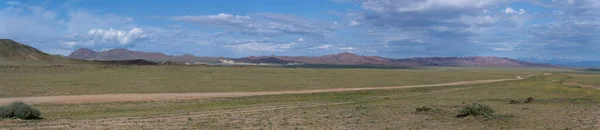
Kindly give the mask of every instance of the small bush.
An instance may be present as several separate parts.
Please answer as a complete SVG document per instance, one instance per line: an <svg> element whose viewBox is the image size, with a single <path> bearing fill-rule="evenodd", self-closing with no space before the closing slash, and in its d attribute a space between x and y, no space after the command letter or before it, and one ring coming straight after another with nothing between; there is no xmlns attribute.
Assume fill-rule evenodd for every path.
<svg viewBox="0 0 600 130"><path fill-rule="evenodd" d="M521 101L514 100L510 100L509 103L512 104L519 104L520 102Z"/></svg>
<svg viewBox="0 0 600 130"><path fill-rule="evenodd" d="M41 112L30 105L24 103L20 101L16 101L7 106L0 107L0 117L3 118L11 118L30 119L41 119L40 114L41 116Z"/></svg>
<svg viewBox="0 0 600 130"><path fill-rule="evenodd" d="M533 97L529 97L529 99L528 97L524 103L531 103L535 100L534 99Z"/></svg>
<svg viewBox="0 0 600 130"><path fill-rule="evenodd" d="M422 107L416 108L416 111L419 112L429 111L433 109L425 106Z"/></svg>
<svg viewBox="0 0 600 130"><path fill-rule="evenodd" d="M12 117L12 112L9 112L6 108L5 106L0 106L0 118L8 118Z"/></svg>
<svg viewBox="0 0 600 130"><path fill-rule="evenodd" d="M468 105L459 110L459 114L456 117L476 116L491 116L491 115L494 111L491 107L481 104L474 103L469 105Z"/></svg>

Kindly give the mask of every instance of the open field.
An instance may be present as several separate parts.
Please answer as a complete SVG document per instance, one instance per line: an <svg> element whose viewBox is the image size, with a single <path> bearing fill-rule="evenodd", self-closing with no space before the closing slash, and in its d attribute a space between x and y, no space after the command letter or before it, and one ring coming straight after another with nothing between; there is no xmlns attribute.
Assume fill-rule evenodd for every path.
<svg viewBox="0 0 600 130"><path fill-rule="evenodd" d="M41 104L36 106L43 111L45 119L38 121L7 120L2 122L4 128L81 128L85 129L114 128L148 128L171 129L184 128L229 129L243 128L256 129L409 129L488 129L492 128L507 129L594 129L600 128L600 90L566 86L552 80L565 76L558 74L547 76L539 76L517 81L509 81L478 85L467 85L387 90L379 90L302 94L296 94L261 96L170 101L150 102L101 103L95 104ZM459 107L472 103L479 103L491 106L496 112L492 117L476 117L456 118ZM528 97L536 98L532 103L509 104L509 100L524 100ZM424 106L431 107L432 111L416 112L415 108Z"/></svg>
<svg viewBox="0 0 600 130"><path fill-rule="evenodd" d="M188 93L213 92L245 92L316 89L339 88L378 87L445 83L489 79L505 79L539 73L541 70L529 69L489 68L429 68L407 69L302 69L253 67L249 68L211 67L161 66L113 66L91 65L41 65L37 66L0 66L0 93L0 97L50 96L55 95L111 94L120 93Z"/></svg>
<svg viewBox="0 0 600 130"><path fill-rule="evenodd" d="M81 129L181 129L185 128L206 129L408 129L559 129L600 129L600 90L583 87L574 87L564 83L569 82L594 85L596 73L582 73L571 70L525 68L476 68L442 67L403 69L314 69L245 67L241 68L231 67L142 66L64 65L45 65L23 66L0 66L0 90L2 99L22 99L34 104L42 113L43 120L28 120L0 119L0 128ZM32 96L83 96L87 94L103 94L122 102L75 102L79 104L62 104L60 98L50 102L38 102L28 99ZM497 112L487 117L473 117L457 118L458 111L461 107L472 103L487 104ZM183 97L168 98L164 100L127 100L133 98L152 97L170 93ZM517 75L526 79L495 82L464 82L473 80L495 81L490 79L514 79ZM415 109L424 106L433 110L416 113ZM199 95L195 98L185 97L191 94L218 94L214 96ZM528 96L536 99L531 103L523 103ZM509 103L510 99L521 102L516 104ZM129 95L134 97L122 97L114 95ZM393 88L381 88L381 87L397 86Z"/></svg>
<svg viewBox="0 0 600 130"><path fill-rule="evenodd" d="M600 73L566 73L565 75L567 76L563 82L567 83L567 84L571 83L572 84L578 84L576 85L591 87L600 89Z"/></svg>
<svg viewBox="0 0 600 130"><path fill-rule="evenodd" d="M486 80L466 81L450 83L436 84L418 85L398 86L378 87L356 88L344 88L322 89L300 90L273 91L257 92L223 92L201 93L159 93L137 94L109 94L87 95L56 96L21 97L13 98L0 98L0 105L9 104L15 101L21 101L33 104L43 104L47 103L52 104L70 104L93 103L118 102L152 101L188 100L191 99L219 98L226 97L240 97L251 96L270 95L293 94L321 93L330 92L356 91L367 90L385 90L394 89L411 88L430 87L443 86L462 85L481 84L515 80L520 80L518 79L496 79L492 80Z"/></svg>

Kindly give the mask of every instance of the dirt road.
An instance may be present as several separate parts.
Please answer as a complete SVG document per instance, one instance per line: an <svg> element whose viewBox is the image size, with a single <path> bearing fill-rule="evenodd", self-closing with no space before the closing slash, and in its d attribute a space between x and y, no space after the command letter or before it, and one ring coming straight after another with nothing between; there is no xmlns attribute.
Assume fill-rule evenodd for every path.
<svg viewBox="0 0 600 130"><path fill-rule="evenodd" d="M228 97L239 97L248 96L267 95L290 94L304 94L309 93L332 92L350 91L367 90L395 89L406 88L428 87L445 86L460 85L481 84L505 81L514 80L520 80L518 79L495 79L491 80L484 80L468 81L440 84L418 85L399 86L381 87L355 88L346 88L324 89L302 90L273 91L259 92L225 92L203 93L160 93L138 94L112 94L90 95L80 95L58 96L25 97L5 98L0 98L0 104L7 104L16 101L22 101L33 104L69 104L92 103L117 102L147 101L162 101L175 100L198 99Z"/></svg>

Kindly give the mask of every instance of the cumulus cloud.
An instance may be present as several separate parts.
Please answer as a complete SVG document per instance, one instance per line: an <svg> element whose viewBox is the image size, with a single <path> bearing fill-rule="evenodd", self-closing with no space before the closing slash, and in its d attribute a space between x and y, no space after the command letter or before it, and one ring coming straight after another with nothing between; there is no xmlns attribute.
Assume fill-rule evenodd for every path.
<svg viewBox="0 0 600 130"><path fill-rule="evenodd" d="M596 0L562 0L540 1L500 0L335 0L346 2L356 2L359 9L344 12L339 10L324 12L334 16L325 20L315 20L290 14L264 13L237 14L219 13L208 15L184 15L160 17L171 21L170 25L152 24L155 22L139 22L137 15L106 14L80 8L59 11L41 6L32 6L26 1L8 1L0 12L0 25L9 25L0 27L0 36L24 41L49 52L62 53L80 47L85 47L97 50L127 47L135 49L177 53L195 52L206 53L210 52L213 56L250 54L294 54L303 55L307 52L328 53L338 51L357 51L395 57L422 56L461 56L491 54L502 56L514 56L523 55L532 56L600 58L594 55L600 46L600 19L600 2ZM185 28L191 25L177 22L191 23L201 28ZM530 9L531 6L538 6L545 9ZM234 39L261 39L236 41ZM520 5L523 9L517 8L512 5ZM59 41L59 43L45 41Z"/></svg>
<svg viewBox="0 0 600 130"><path fill-rule="evenodd" d="M85 47L95 49L106 49L115 48L128 47L135 46L135 43L147 39L148 35L140 28L133 28L130 30L119 30L111 28L109 29L92 29L85 35L79 35L71 36L68 41L62 43L67 47L72 48L76 48Z"/></svg>
<svg viewBox="0 0 600 130"><path fill-rule="evenodd" d="M93 37L94 42L95 41L104 42L112 42L122 44L130 44L134 41L141 39L148 37L147 36L141 28L134 28L127 32L127 31L116 30L116 29L111 28L106 30L102 29L93 29L88 32L88 36Z"/></svg>

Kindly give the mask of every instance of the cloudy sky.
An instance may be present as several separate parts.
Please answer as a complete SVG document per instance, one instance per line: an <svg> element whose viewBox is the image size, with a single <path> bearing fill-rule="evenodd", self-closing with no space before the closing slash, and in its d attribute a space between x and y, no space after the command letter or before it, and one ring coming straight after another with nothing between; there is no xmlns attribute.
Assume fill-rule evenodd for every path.
<svg viewBox="0 0 600 130"><path fill-rule="evenodd" d="M376 55L394 58L440 56L496 56L518 58L578 60L595 60L600 58L600 1L596 0L220 0L216 1L194 0L66 0L47 0L43 1L1 1L0 6L0 38L7 38L31 45L48 53L66 55L79 48L87 48L99 51L115 48L126 48L139 51L158 52L175 55L190 54L201 56L215 56L238 57L254 55L301 55L312 56L344 52L351 52L363 55Z"/></svg>

